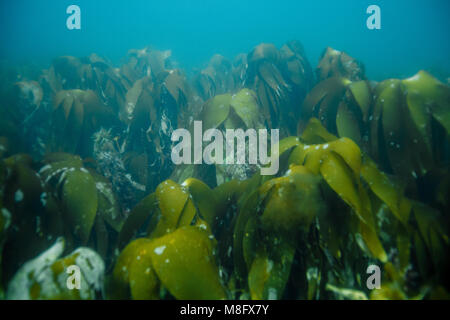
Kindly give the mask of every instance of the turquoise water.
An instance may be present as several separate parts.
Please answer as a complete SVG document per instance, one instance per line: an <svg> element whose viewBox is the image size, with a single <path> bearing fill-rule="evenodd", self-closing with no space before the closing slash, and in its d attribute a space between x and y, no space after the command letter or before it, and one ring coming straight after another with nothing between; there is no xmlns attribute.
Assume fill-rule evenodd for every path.
<svg viewBox="0 0 450 320"><path fill-rule="evenodd" d="M175 59L186 69L203 67L213 54L218 53L230 58L241 52L247 53L260 42L271 42L279 47L288 40L297 39L302 42L312 65L316 65L322 51L328 46L345 51L365 64L367 77L377 80L393 77L405 78L412 75L420 69L425 69L442 78L447 78L450 72L450 45L448 39L450 2L446 0L403 0L387 1L373 0L315 1L217 0L178 0L166 1L144 0L122 1L91 0L86 1L47 0L43 1L17 0L13 1L2 1L0 5L0 55L2 59L47 63L56 56L65 55L85 56L95 52L119 63L130 48L139 48L149 45L162 50L171 49ZM69 31L66 27L66 7L76 3L81 9L82 29ZM381 30L368 30L366 26L366 8L373 3L381 8Z"/></svg>
<svg viewBox="0 0 450 320"><path fill-rule="evenodd" d="M448 40L450 0L241 1L193 0L153 1L59 0L0 0L0 299L178 299L185 300L222 299L450 299L450 173L450 45ZM370 30L368 7L380 8L380 29ZM81 30L69 30L72 4L80 10Z"/></svg>

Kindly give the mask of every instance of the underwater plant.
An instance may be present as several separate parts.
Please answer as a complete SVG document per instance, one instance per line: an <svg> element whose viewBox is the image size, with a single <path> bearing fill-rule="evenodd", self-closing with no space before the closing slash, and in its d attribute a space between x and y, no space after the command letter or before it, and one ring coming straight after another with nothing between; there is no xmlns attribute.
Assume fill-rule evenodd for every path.
<svg viewBox="0 0 450 320"><path fill-rule="evenodd" d="M369 261L377 261L390 270L388 283L402 287L410 295L425 295L436 290L436 282L416 289L409 275L420 270L419 264L426 263L428 257L421 246L425 245L436 254L435 279L440 279L445 269L445 247L449 246L446 232L439 225L442 218L430 207L406 198L398 187L367 158L351 140L344 138L338 139L327 132L314 120L301 138L290 137L280 141L280 156L288 160L284 176L264 178L256 174L249 180L240 182L233 180L212 189L200 181L190 177L181 186L169 180L161 184L154 193L142 201L129 216L119 237L123 247L133 237L139 237L123 250L123 262L115 266L114 282L123 289L115 289L111 292L122 292L122 298L129 297L133 285L146 282L131 279L131 273L146 253L153 249L155 253L164 252L166 242L156 242L162 246L150 246L153 242L166 237L190 224L210 230L212 239L218 239L215 256L228 297L246 297L256 299L281 298L287 294L306 299L330 297L341 298L356 297L368 298L369 294L356 276ZM175 294L161 278L153 274L144 292L152 295L145 297L154 299L163 297L157 283ZM417 241L422 241L422 235L430 234L437 239L435 243L410 242L413 237L419 237ZM329 142L309 145L304 140L315 139L313 132ZM155 270L150 257L145 265L150 275ZM408 221L411 214L419 223L419 229ZM199 298L192 291L185 299ZM416 261L416 252L426 255ZM429 270L420 275L429 278ZM424 222L424 216L433 219ZM181 278L176 283L184 283ZM137 294L134 298L141 299Z"/></svg>
<svg viewBox="0 0 450 320"><path fill-rule="evenodd" d="M435 170L443 169L447 173L441 176L442 180L448 179L448 148L450 140L450 87L442 83L424 71L420 71L414 76L405 80L392 79L381 82L374 88L375 96L370 119L370 138L371 154L385 170L398 176L409 188L408 192L415 196L419 193L413 188L422 182L430 174Z"/></svg>
<svg viewBox="0 0 450 320"><path fill-rule="evenodd" d="M35 164L29 155L18 154L13 156L0 160L2 188L1 193L2 214L5 219L5 228L2 233L2 240L3 246L1 264L2 281L5 286L18 267L31 258L37 255L50 245L52 241L63 234L60 211L56 210L54 200L43 180L34 169Z"/></svg>
<svg viewBox="0 0 450 320"><path fill-rule="evenodd" d="M91 155L93 146L91 137L93 133L101 127L114 124L115 120L113 112L103 104L95 93L91 90L85 90L74 89L72 90L62 90L57 92L53 99L53 110L51 114L52 132L48 151L57 152L77 153L83 156Z"/></svg>
<svg viewBox="0 0 450 320"><path fill-rule="evenodd" d="M315 171L319 171L327 183L352 209L360 219L360 234L365 244L357 243L368 253L386 265L392 263L398 275L394 280L407 282L408 275L414 272L424 278L442 279L449 262L445 253L449 246L448 237L448 230L444 222L446 217L430 206L405 196L405 190L403 186L378 169L376 165L365 152L361 153L353 142L344 138L338 139L329 134L320 124L317 119L312 119L300 138L304 142L312 141L316 144L322 142L318 145L304 145L297 141L290 139L280 141L280 146L286 144L279 150L291 150L288 159L288 163L295 164L303 164ZM356 182L346 185L344 176L340 175L346 172L347 176L352 170L356 175ZM337 162L332 164L337 158L335 153L342 154L341 173L337 170ZM394 259L390 256L385 252L392 252L396 252ZM433 264L426 264L427 259L435 260ZM428 292L429 288L426 286L419 289ZM336 245L336 239L330 244L330 248ZM432 282L432 287L439 285L438 281ZM344 143L336 149L333 144L339 144ZM428 267L428 271L423 267L425 263ZM433 243L429 241L430 237L434 239ZM328 153L335 154L331 158ZM412 288L413 292L420 288ZM332 239L340 238L333 235ZM430 270L435 273L431 276ZM336 255L340 251L334 251ZM388 251L386 247L392 248Z"/></svg>
<svg viewBox="0 0 450 320"><path fill-rule="evenodd" d="M128 88L132 86L136 81L145 77L150 77L155 80L159 73L172 68L172 64L170 59L171 55L171 50L161 51L147 47L140 49L133 49L129 50L127 63L123 64L120 69L120 73L127 83Z"/></svg>
<svg viewBox="0 0 450 320"><path fill-rule="evenodd" d="M193 80L193 85L199 95L204 102L217 95L235 91L237 85L233 76L233 66L230 61L221 55L215 54L210 60L207 67L197 74Z"/></svg>
<svg viewBox="0 0 450 320"><path fill-rule="evenodd" d="M265 122L260 110L256 94L251 90L247 89L243 89L234 95L226 94L218 95L206 101L199 116L204 131L211 129L217 129L224 133L229 129L243 129L241 130L254 129L256 130L265 128L264 124ZM213 187L233 179L242 180L247 179L258 170L258 166L249 164L224 164L222 160L222 164L215 162L213 166L198 164L186 165L176 168L171 177L177 181L181 182L190 176L202 179L206 178L205 173L208 177L207 184ZM193 132L194 128L191 126L189 131ZM226 145L226 141L222 142ZM245 142L247 146L249 142Z"/></svg>
<svg viewBox="0 0 450 320"><path fill-rule="evenodd" d="M121 76L118 70L114 69L110 64L96 54L93 54L88 57L82 58L78 58L70 56L65 56L54 59L49 69L44 71L42 79L48 85L53 93L63 90L71 90L75 89L86 90L93 90L105 105L106 105L116 112L120 110L124 107L126 90L128 89L126 81Z"/></svg>
<svg viewBox="0 0 450 320"><path fill-rule="evenodd" d="M168 177L173 169L173 165L170 158L172 144L171 137L174 128L188 124L190 120L186 117L189 113L188 104L189 86L183 74L178 70L165 70L158 74L158 78L155 82L149 77L138 80L127 93L127 112L128 124L127 133L124 139L124 164L131 173L133 179L151 190L160 182Z"/></svg>
<svg viewBox="0 0 450 320"><path fill-rule="evenodd" d="M46 151L44 142L48 139L49 123L43 123L49 114L48 97L44 95L44 90L38 81L32 80L25 80L17 82L11 83L2 95L2 104L0 110L0 136L3 136L8 142L11 154L23 152L27 152L34 156L42 156Z"/></svg>
<svg viewBox="0 0 450 320"><path fill-rule="evenodd" d="M171 52L147 48L129 51L126 61L117 67L95 54L82 58L68 56L56 58L47 70L0 71L6 80L0 87L0 298L15 299L431 299L448 298L449 238L449 167L450 87L423 70L408 79L389 79L375 84L366 79L363 65L345 53L327 47L316 70L316 79L299 41L291 41L279 48L265 42L231 60L215 54L205 68L188 77L171 57ZM280 129L283 138L269 155L281 165L276 175L262 175L270 164L174 164L172 132L183 127L193 134L195 121L201 121L203 129L218 129L223 137L228 129ZM363 277L369 265L378 265L382 271L381 289L370 292ZM81 268L82 291L71 291L65 286L69 276L66 270L75 264ZM251 139L244 140L246 153Z"/></svg>
<svg viewBox="0 0 450 320"><path fill-rule="evenodd" d="M86 167L81 158L77 156L63 153L47 154L43 162L44 164L39 170L39 174L45 182L57 203L67 230L65 234L66 238L71 238L76 243L86 245L89 241L93 241L94 247L100 255L104 257L113 249L110 243L111 235L119 232L126 216L122 212L121 206L109 180L98 173L92 168Z"/></svg>
<svg viewBox="0 0 450 320"><path fill-rule="evenodd" d="M302 106L300 119L298 123L298 132L302 132L311 117L318 118L328 131L336 135L349 138L356 142L359 146L366 150L368 149L368 128L367 124L370 119L370 115L373 98L372 89L369 82L364 80L353 82L346 78L340 77L331 77L318 83L308 94L303 102Z"/></svg>
<svg viewBox="0 0 450 320"><path fill-rule="evenodd" d="M315 116L332 133L340 137L347 137L353 140L379 164L383 170L390 174L395 174L400 182L407 186L408 195L421 201L425 201L434 206L448 208L443 189L448 183L448 167L449 123L448 108L450 99L448 86L440 82L424 71L420 71L417 75L405 80L391 79L382 82L373 87L366 81L353 82L345 78L331 77L317 84L303 101L301 120L298 125L299 132L303 131L308 119ZM434 190L434 200L427 196L427 188Z"/></svg>
<svg viewBox="0 0 450 320"><path fill-rule="evenodd" d="M257 93L259 103L262 107L262 111L267 122L268 128L282 128L281 136L295 133L296 123L299 116L299 106L296 101L301 101L309 90L313 80L311 68L308 61L304 55L302 46L299 42L295 41L286 43L280 51L273 44L261 44L248 54L248 67L245 84Z"/></svg>
<svg viewBox="0 0 450 320"><path fill-rule="evenodd" d="M159 299L161 294L166 294L163 288L171 295L179 299L216 299L225 298L225 292L220 279L219 270L214 262L215 241L207 221L213 222L212 216L214 212L206 199L194 197L190 193L191 188L197 189L193 194L198 195L198 189L205 191L211 190L200 181L193 179L180 185L170 180L161 183L152 194L141 201L130 214L123 227L119 237L119 248L128 243L119 256L112 275L111 284L113 298L154 299ZM136 240L129 242L131 238L136 236ZM136 233L140 229L144 233Z"/></svg>
<svg viewBox="0 0 450 320"><path fill-rule="evenodd" d="M318 82L319 82L332 77L341 77L346 78L352 81L357 81L366 80L364 72L364 65L344 52L336 50L328 46L323 52L316 70L316 74Z"/></svg>
<svg viewBox="0 0 450 320"><path fill-rule="evenodd" d="M118 138L113 136L111 129L107 130L102 128L93 135L94 142L93 153L93 157L96 163L97 170L101 175L103 179L107 179L108 183L110 182L114 192L119 198L121 206L125 212L129 212L134 205L145 195L146 186L134 181L131 175L126 169L124 161L123 148L119 145ZM139 177L145 176L145 173L141 174L138 170Z"/></svg>

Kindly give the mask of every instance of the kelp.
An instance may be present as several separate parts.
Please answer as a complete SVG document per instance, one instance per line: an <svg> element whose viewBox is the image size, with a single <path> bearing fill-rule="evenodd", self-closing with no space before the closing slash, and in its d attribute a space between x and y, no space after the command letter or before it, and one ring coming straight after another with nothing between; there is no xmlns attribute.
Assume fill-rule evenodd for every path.
<svg viewBox="0 0 450 320"><path fill-rule="evenodd" d="M25 155L18 155L2 160L1 168L5 169L1 178L7 187L1 191L2 217L2 228L1 241L4 245L2 252L2 282L6 284L16 270L28 260L36 256L49 246L58 237L64 237L66 246L70 250L80 245L86 245L93 248L110 264L115 242L115 238L120 231L125 217L113 191L110 182L96 172L88 161L83 161L79 156L63 153L50 153L40 162L36 162Z"/></svg>
<svg viewBox="0 0 450 320"><path fill-rule="evenodd" d="M55 152L59 151L84 155L89 155L92 151L92 146L91 135L102 125L113 124L112 112L105 106L101 102L96 94L90 90L85 91L77 89L65 91L65 90L57 92L53 101L53 110L51 115L52 125L54 129L49 150Z"/></svg>
<svg viewBox="0 0 450 320"><path fill-rule="evenodd" d="M424 71L420 71L413 77L402 80L394 79L386 80L377 85L375 89L375 98L370 123L370 136L371 154L381 165L386 171L396 174L409 188L410 194L417 194L417 188L421 187L421 178L426 176L433 168L447 167L446 153L448 149L450 122L448 110L450 98L450 90L448 86L440 82Z"/></svg>
<svg viewBox="0 0 450 320"><path fill-rule="evenodd" d="M198 118L202 123L202 129L205 133L207 129L217 129L221 131L224 137L227 129L241 129L245 131L248 129L256 130L265 128L265 120L261 114L256 94L251 90L247 89L243 89L235 94L228 94L218 95L213 98L206 101ZM210 166L204 165L193 165L181 166L172 173L172 178L185 177L184 171L188 172L192 172L192 177L200 179L207 183L210 187L214 187L228 181L235 179L240 180L244 180L257 170L257 166L248 164L240 165L235 164L231 165L217 163L212 159L214 166ZM208 181L201 175L206 172L210 180ZM225 151L227 147L225 139L223 139L223 145ZM194 134L192 125L190 128L191 135ZM215 140L214 135L209 141ZM222 162L225 163L225 153ZM248 151L248 142L246 142L246 147ZM181 182L185 179L181 179L177 182ZM208 144L204 142L204 147Z"/></svg>
<svg viewBox="0 0 450 320"><path fill-rule="evenodd" d="M49 110L47 106L49 97L44 95L44 89L38 81L32 80L23 80L9 84L5 92L2 97L2 101L0 109L0 136L9 141L8 146L12 154L23 152L27 152L34 156L42 156L45 152L45 147L43 143L48 137L49 123L43 123L48 117Z"/></svg>
<svg viewBox="0 0 450 320"><path fill-rule="evenodd" d="M114 286L122 286L123 294L127 294L127 287L133 299L158 299L160 295L160 287L164 287L173 296L178 299L225 299L225 292L220 282L219 271L213 261L213 243L206 231L196 226L187 226L176 230L164 236L152 240L141 238L130 243L122 252L114 269L113 276Z"/></svg>
<svg viewBox="0 0 450 320"><path fill-rule="evenodd" d="M367 149L368 137L367 124L372 103L372 90L368 82L364 80L353 82L346 78L340 77L330 77L318 83L308 94L303 102L301 119L298 124L298 132L303 132L307 123L310 118L314 117L318 118L323 126L330 132L340 137L346 137L351 139L364 149Z"/></svg>
<svg viewBox="0 0 450 320"><path fill-rule="evenodd" d="M233 67L230 61L221 55L217 54L210 59L207 67L198 73L193 80L194 86L200 97L205 101L217 95L229 92L234 92L237 88L238 83L235 83L235 80L233 76Z"/></svg>
<svg viewBox="0 0 450 320"><path fill-rule="evenodd" d="M170 234L152 241L150 248L151 255L155 270L159 278L172 295L178 299L224 299L226 295L220 281L219 271L214 262L213 252L214 244L210 238L208 232L201 229L201 227L194 227L188 226L179 229ZM179 254L181 251L190 254Z"/></svg>
<svg viewBox="0 0 450 320"><path fill-rule="evenodd" d="M162 70L156 79L145 77L135 82L126 94L126 110L119 116L128 126L127 133L124 138L123 149L125 166L132 174L133 179L149 189L154 189L158 183L168 178L173 167L170 157L172 145L171 137L173 130L181 126L190 124L184 115L188 113L188 98L191 90L183 73L179 70Z"/></svg>
<svg viewBox="0 0 450 320"><path fill-rule="evenodd" d="M310 132L299 138L291 137L280 142L280 153L291 151L288 160L289 168L282 177L263 180L254 184L247 184L247 196L241 196L231 202L238 206L231 223L235 227L232 250L235 262L233 274L228 285L248 293L252 299L283 298L289 278L298 271L294 266L299 257L297 241L311 232L312 221L319 217L321 227L328 225L328 229L319 232L325 242L324 247L315 247L315 251L328 250L338 261L347 256L345 243L336 241L328 232L337 236L342 230L337 229L330 220L328 210L321 204L330 202L322 200L322 190L324 182L334 193L334 199L339 199L348 206L346 220L349 224L348 231L356 247L362 249L362 255L378 259L382 263L387 263L388 259L385 246L394 246L399 252L400 261L396 266L401 274L405 273L411 253L409 246L404 245L411 233L412 226L408 224L412 201L404 197L402 189L376 168L375 164L348 138L337 138L326 131L316 120L307 126ZM159 220L148 225L156 225L149 235L149 239L158 239L192 223L197 214L213 225L213 235L218 233L217 217L211 215L220 202L225 187L212 189L194 179L183 183L188 191L169 181L159 186L155 193L158 205L152 216ZM320 253L313 253L301 267L308 269L306 280L309 298L322 296L327 278L321 279L322 270L312 268L314 259L324 259ZM397 238L392 240L381 239L381 232L376 211L380 201L385 203L399 223ZM223 248L219 248L219 261L226 266L227 258ZM307 139L321 139L323 143L308 145ZM186 191L193 194L192 203ZM204 197L208 197L209 205L205 205ZM442 259L442 247L437 255Z"/></svg>
<svg viewBox="0 0 450 320"><path fill-rule="evenodd" d="M371 83L365 78L363 65L345 53L327 47L316 70L317 82L313 87L313 72L299 41L289 41L280 48L264 43L232 60L215 54L206 67L189 78L171 62L171 52L148 48L129 51L126 62L117 68L96 54L82 58L65 56L55 59L48 70L33 72L22 70L6 75L0 90L2 105L0 109L0 298L7 288L6 297L30 299L79 299L100 298L131 299L425 299L448 298L448 216L449 87L422 70L412 78ZM170 159L173 129L191 128L194 120L202 120L203 129L280 129L282 138L278 147L280 170L273 176L260 176L258 165L174 165ZM65 285L69 265L81 264L83 291L68 291ZM366 268L372 263L382 268L382 289L371 291L365 286ZM64 246L71 253L61 258Z"/></svg>
<svg viewBox="0 0 450 320"><path fill-rule="evenodd" d="M296 241L309 234L316 228L316 223L320 224L319 234L324 243L313 250L328 252L337 260L347 264L348 250L362 249L362 256L377 258L382 263L389 261L385 246L397 248L401 262L396 266L403 275L410 260L411 248L404 246L413 228L410 224L411 201L404 196L401 188L391 181L387 175L379 171L374 163L348 138L339 139L329 133L314 119L307 127L308 131L299 138L289 137L280 141L280 154L290 153L285 176L245 183L245 193L235 198L227 190L235 184L227 183L213 189L195 179L190 179L183 184L192 196L193 206L198 208L201 217L211 225L213 234L219 236L220 226L213 214L216 209L225 205L222 199L236 206L231 224L234 229L232 247L219 247L218 257L221 264L229 266L229 251L233 252L235 264L231 267L233 271L228 283L230 289L246 292L253 298L282 298L288 281L298 270L295 263L299 258ZM183 228L183 221L192 221L191 204L188 197L179 186L169 181L159 187L153 198L147 201L154 209L147 209L151 220L156 217L157 222L148 224L155 226L152 232L147 232L150 239L157 239L173 232L173 228ZM318 252L311 255L302 267L309 271L305 280L309 289L307 297L311 298L324 295L326 281L347 281L326 277L321 281L321 270L312 268L311 259L328 260ZM393 219L397 219L399 232L396 239L385 239L379 224L379 202L385 203ZM341 226L332 220L331 208L345 210L340 214L348 224ZM343 231L349 234L352 245L336 239ZM309 145L305 142L319 139L323 141L319 144ZM322 203L337 203L329 208ZM338 199L348 206L339 205ZM335 266L327 266L332 269L338 272ZM332 294L341 294L338 289ZM325 194L327 201L321 199ZM438 256L443 257L442 251Z"/></svg>
<svg viewBox="0 0 450 320"><path fill-rule="evenodd" d="M322 81L328 78L335 77L341 77L350 79L352 81L358 81L365 80L364 69L364 65L344 52L339 51L334 49L328 46L323 52L316 70L316 74L318 81Z"/></svg>
<svg viewBox="0 0 450 320"><path fill-rule="evenodd" d="M146 234L147 238L139 238L130 244L140 242L152 247L152 252L165 252L163 248L167 243L165 239L169 240L177 234L186 234L180 244L192 245L194 251L199 246L194 244L206 240L205 246L210 247L215 236L229 238L230 234L229 230L232 226L224 226L222 221L227 212L220 212L229 204L238 202L246 185L241 185L236 181L229 182L211 190L207 185L196 179L190 178L180 185L169 180L160 184L154 193L142 201L131 214L125 223L119 238L123 239L120 243L126 243L131 236L138 235L138 230L143 230L142 236ZM161 281L173 295L191 299L195 297L202 299L209 297L202 288L194 288L177 293L179 285L171 289L175 284L171 278L178 277L177 274L169 273L164 269L156 272ZM207 268L202 272L210 275L204 280L196 280L197 283L206 281L205 286L213 286L212 292L217 292L217 295L211 295L214 299L227 297L217 276L220 270L213 265L207 264L200 268ZM151 260L158 264L170 263L165 260L177 262L172 266L179 268L187 263L177 259L189 259L182 256L178 258L160 258L158 254ZM221 263L231 258L230 253L225 252L229 249L222 246L218 250L218 258ZM197 232L200 235L204 234L204 240L195 240ZM176 278L178 282L184 283L184 278ZM201 262L205 256L194 259ZM191 233L190 229L201 231ZM119 263L114 270L120 270ZM182 267L179 272L183 272L186 267ZM195 274L196 270L192 270L189 274ZM122 253L128 252L127 246ZM120 292L126 292L125 288ZM190 286L189 281L186 286Z"/></svg>
<svg viewBox="0 0 450 320"><path fill-rule="evenodd" d="M256 94L252 91L248 89L243 89L234 95L226 94L217 96L207 101L203 107L200 117L203 123L204 130L218 128L231 129L235 129L239 128L246 129L248 128L257 129L263 128L264 121L260 115L260 108L257 101Z"/></svg>
<svg viewBox="0 0 450 320"><path fill-rule="evenodd" d="M449 262L442 250L448 247L448 230L437 226L444 224L439 214L429 206L406 197L403 185L379 170L374 162L364 153L360 156L352 157L349 147L343 148L342 138L337 140L332 136L328 136L330 142L317 146L308 146L294 140L280 141L280 145L287 145L283 150L290 150L286 147L295 146L290 151L289 161L296 164L303 164L308 167L309 163L316 163L318 158L321 163L319 169L323 177L334 191L357 212L357 198L339 188L345 180L343 176L338 180L340 185L333 183L329 176L327 178L328 170L327 161L336 157L325 159L323 148L341 154L348 166L357 174L356 179L360 178L363 183L357 188L362 192L359 197L362 204L367 201L366 209L373 210L373 214L367 219L364 215L359 218L366 223L360 225L360 232L368 248L376 257L385 262L387 257L383 252L380 244L397 247L398 257L396 267L401 277L406 277L407 269L412 263L421 272L422 277L428 277L430 270L423 270L423 265L430 265L424 261L428 258L426 252L435 252L436 257L431 259L443 259L433 265L445 266ZM313 119L307 127L316 129L324 141L324 129L319 127L318 121ZM435 240L424 242L419 230L422 230L422 234L430 232ZM397 234L388 241L384 240L380 242L381 236L387 234ZM303 141L317 138L307 131L307 135L301 137ZM432 223L416 218L417 214L428 217ZM390 219L389 223L383 224L380 219ZM441 276L443 271L438 266L436 270ZM376 203L381 201L385 205L384 210L382 205ZM414 238L416 245L410 246ZM313 170L317 170L317 166L312 166ZM411 220L413 213L415 223ZM358 148L353 148L356 152ZM338 144L342 145L337 148Z"/></svg>
<svg viewBox="0 0 450 320"><path fill-rule="evenodd" d="M154 78L158 76L160 72L170 68L171 64L170 62L171 50L161 51L147 47L141 49L131 49L128 53L128 61L124 64L121 67L120 73L128 84L128 88L137 80L147 76Z"/></svg>
<svg viewBox="0 0 450 320"><path fill-rule="evenodd" d="M240 247L240 243L236 242L242 239L242 251L243 257L235 256L235 261L242 258L246 262L248 273L248 286L251 299L281 299L290 274L298 241L300 240L299 233L307 233L311 223L318 214L325 209L319 190L319 180L307 168L300 166L294 166L285 176L265 182L258 190L257 208L264 207L259 214L257 209L246 221L241 219L237 222L235 232L235 246ZM248 206L246 210L255 210L252 206ZM256 200L249 198L250 203ZM244 236L239 234L244 231ZM235 251L237 255L241 251Z"/></svg>
<svg viewBox="0 0 450 320"><path fill-rule="evenodd" d="M124 107L124 99L127 88L127 84L119 72L115 69L106 61L94 53L88 57L82 58L78 58L70 56L64 56L54 59L49 69L44 73L43 80L44 84L49 86L54 94L62 90L72 90L76 89L83 90L91 90L95 92L102 102L116 112Z"/></svg>
<svg viewBox="0 0 450 320"><path fill-rule="evenodd" d="M248 66L246 81L246 85L253 89L257 93L259 104L261 105L263 114L270 128L277 128L282 127L282 131L281 136L294 133L297 120L299 116L299 111L298 106L293 101L298 99L302 100L309 89L312 82L312 73L308 62L304 55L300 42L288 42L280 51L273 44L261 44L256 47L247 56Z"/></svg>
<svg viewBox="0 0 450 320"><path fill-rule="evenodd" d="M301 120L298 124L298 132L308 133L306 126L310 117L316 117L329 132L338 137L348 137L357 143L360 147L377 161L386 172L396 174L403 184L408 185L408 193L416 196L419 189L424 188L422 180L432 168L447 167L445 157L449 139L448 130L446 126L447 117L445 109L448 104L448 87L425 72L421 71L414 77L403 80L392 79L383 81L373 88L365 80L353 82L348 79L340 77L330 77L318 83L308 94L303 103Z"/></svg>
<svg viewBox="0 0 450 320"><path fill-rule="evenodd" d="M68 232L74 235L82 244L86 244L91 237L91 230L95 229L97 245L101 250L102 255L106 255L108 249L109 238L104 229L106 224L117 233L121 231L124 220L124 216L119 205L115 194L109 181L99 174L92 168L86 169L85 165L80 157L68 154L60 153L48 154L44 161L44 165L39 169L39 174L50 190L49 190L57 201L59 209L63 212L63 219L69 228Z"/></svg>
<svg viewBox="0 0 450 320"><path fill-rule="evenodd" d="M129 295L134 299L158 299L160 295L160 286L168 290L170 294L179 299L218 299L225 298L225 292L220 281L219 270L214 262L213 251L215 244L214 238L206 222L201 219L195 205L185 188L169 180L160 184L154 194L139 205L139 211L132 212L122 231L121 239L131 234L129 230L138 227L145 219L145 215L150 215L150 222L147 230L148 238L138 238L125 247L119 257L113 272L113 284L115 291L123 297Z"/></svg>
<svg viewBox="0 0 450 320"><path fill-rule="evenodd" d="M304 210L315 213L307 220L297 220L304 229L304 233L308 234L308 226L316 215L326 221L327 211L321 204L331 202L321 200L318 183L322 181L334 191L336 196L348 205L359 220L357 229L350 229L355 235L359 234L365 243L364 248L364 253L375 257L384 263L387 259L387 255L377 235L376 226L368 199L368 195L359 178L359 173L361 165L361 155L359 149L351 140L343 138L319 145L307 145L302 143L297 139L286 138L289 141L281 140L279 145L284 145L281 149L291 153L289 160L290 166L283 177L270 180L265 183L270 185L279 179L290 181L289 177L300 173L304 174L299 182L305 186L302 192L314 192L315 196L309 193L305 193L304 197L313 203L307 204L296 189L283 188L282 193L275 188L272 196L276 202L272 210L288 205L282 212L300 210L305 205ZM284 229L282 233L277 231L278 239L285 237L284 243L295 237ZM338 252L345 248L335 249L334 243L329 243L325 245L338 257ZM291 196L292 200L280 203L276 200L280 193L287 197ZM299 226L295 227L294 220L289 220L284 226L291 228L295 231L299 230ZM323 237L331 242L336 241L332 238L326 236L326 232ZM271 201L265 204L267 210L271 208ZM297 213L292 216L301 219L301 214ZM276 221L270 221L271 226L277 226ZM330 230L320 228L320 233ZM285 289L281 287L276 290L281 297L280 289ZM281 216L277 215L277 220L281 222ZM290 255L294 254L295 243ZM310 187L316 185L316 191ZM267 211L262 216L263 220ZM315 184L310 181L316 180Z"/></svg>
<svg viewBox="0 0 450 320"><path fill-rule="evenodd" d="M1 160L2 176L2 189L1 194L2 214L7 218L5 222L9 229L1 236L4 244L2 254L2 281L8 281L17 268L29 259L37 255L50 245L52 241L63 233L63 227L60 221L60 213L54 210L54 200L43 180L33 168L34 164L31 158L26 155L17 155Z"/></svg>

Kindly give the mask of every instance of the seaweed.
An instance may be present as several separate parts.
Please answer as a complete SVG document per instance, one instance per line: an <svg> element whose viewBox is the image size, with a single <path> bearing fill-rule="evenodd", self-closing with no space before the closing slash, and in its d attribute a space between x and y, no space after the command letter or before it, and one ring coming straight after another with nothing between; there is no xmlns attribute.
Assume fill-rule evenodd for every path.
<svg viewBox="0 0 450 320"><path fill-rule="evenodd" d="M172 61L171 52L147 48L129 51L126 61L119 67L94 54L82 58L67 56L55 58L48 69L1 70L4 81L0 89L0 298L51 299L448 299L448 226L450 98L448 86L422 70L409 79L389 79L374 84L365 77L363 65L347 54L327 47L314 74L299 41L289 41L280 48L266 42L232 59L215 54L204 69L189 76ZM202 121L204 129L280 129L282 139L274 151L281 167L276 175L262 175L258 165L185 164L176 167L170 159L173 142L170 135L178 128L193 130L194 120ZM74 264L80 265L85 290L71 291L66 289L67 268ZM370 292L363 276L371 263L383 269L381 289Z"/></svg>

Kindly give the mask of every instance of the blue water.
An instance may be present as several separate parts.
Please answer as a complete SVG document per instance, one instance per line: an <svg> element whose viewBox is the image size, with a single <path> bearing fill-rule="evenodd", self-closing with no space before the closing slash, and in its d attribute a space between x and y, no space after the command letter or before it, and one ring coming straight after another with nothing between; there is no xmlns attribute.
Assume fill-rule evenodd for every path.
<svg viewBox="0 0 450 320"><path fill-rule="evenodd" d="M203 67L213 54L219 53L231 58L242 52L248 52L258 43L271 42L279 46L291 39L297 39L301 41L313 67L317 64L321 52L328 46L345 51L365 64L369 79L379 80L390 77L405 77L413 75L421 68L445 78L450 75L449 13L450 0L361 0L325 1L279 0L273 1L257 0L171 0L167 1L143 0L114 1L110 0L8 0L0 3L0 59L48 64L52 58L62 55L84 56L95 52L118 64L130 49L150 45L159 49L171 49L174 57L184 69ZM69 31L66 27L66 7L75 3L81 7L82 29ZM366 26L366 9L371 3L381 7L381 30L368 30Z"/></svg>

